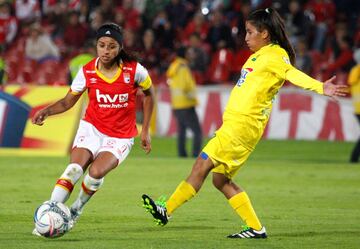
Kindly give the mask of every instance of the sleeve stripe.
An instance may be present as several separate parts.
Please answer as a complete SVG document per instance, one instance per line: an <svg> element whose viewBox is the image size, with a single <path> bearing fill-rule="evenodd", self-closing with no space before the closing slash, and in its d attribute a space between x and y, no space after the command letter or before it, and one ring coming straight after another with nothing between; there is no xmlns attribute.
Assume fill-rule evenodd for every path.
<svg viewBox="0 0 360 249"><path fill-rule="evenodd" d="M152 84L152 81L149 75L148 75L145 80L139 83L139 86L144 90L146 90L150 88Z"/></svg>
<svg viewBox="0 0 360 249"><path fill-rule="evenodd" d="M81 92L76 92L74 91L70 88L68 92L73 95L75 96L80 95L83 93Z"/></svg>

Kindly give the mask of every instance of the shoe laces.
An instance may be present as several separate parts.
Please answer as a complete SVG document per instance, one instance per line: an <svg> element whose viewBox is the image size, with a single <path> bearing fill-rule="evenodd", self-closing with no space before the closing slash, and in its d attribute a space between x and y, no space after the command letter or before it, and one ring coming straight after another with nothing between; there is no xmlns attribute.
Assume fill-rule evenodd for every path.
<svg viewBox="0 0 360 249"><path fill-rule="evenodd" d="M164 208L166 207L166 199L167 199L165 195L163 195L159 197L155 202L155 204Z"/></svg>

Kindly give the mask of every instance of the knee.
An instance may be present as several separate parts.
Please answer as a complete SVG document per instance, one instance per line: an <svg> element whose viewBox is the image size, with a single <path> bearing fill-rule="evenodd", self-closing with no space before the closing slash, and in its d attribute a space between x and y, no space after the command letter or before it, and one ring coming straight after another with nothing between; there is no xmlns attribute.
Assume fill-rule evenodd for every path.
<svg viewBox="0 0 360 249"><path fill-rule="evenodd" d="M97 179L104 178L108 171L106 168L102 167L98 167L94 165L91 167L90 167L89 171L89 175L94 178Z"/></svg>
<svg viewBox="0 0 360 249"><path fill-rule="evenodd" d="M224 180L217 177L213 177L212 182L215 187L220 191L222 191L226 183Z"/></svg>

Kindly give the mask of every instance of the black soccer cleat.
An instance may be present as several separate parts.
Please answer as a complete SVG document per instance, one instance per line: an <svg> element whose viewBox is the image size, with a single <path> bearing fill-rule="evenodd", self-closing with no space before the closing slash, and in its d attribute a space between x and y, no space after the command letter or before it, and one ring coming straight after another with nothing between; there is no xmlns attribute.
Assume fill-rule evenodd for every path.
<svg viewBox="0 0 360 249"><path fill-rule="evenodd" d="M261 239L267 238L266 230L263 226L261 230L256 230L252 228L247 226L243 226L243 230L242 230L238 233L232 234L227 236L227 238L235 238L244 239L248 238Z"/></svg>
<svg viewBox="0 0 360 249"><path fill-rule="evenodd" d="M152 215L154 219L157 224L163 226L167 224L168 220L167 211L164 202L160 203L155 203L150 197L145 194L143 194L142 197L143 203L143 207L152 214Z"/></svg>

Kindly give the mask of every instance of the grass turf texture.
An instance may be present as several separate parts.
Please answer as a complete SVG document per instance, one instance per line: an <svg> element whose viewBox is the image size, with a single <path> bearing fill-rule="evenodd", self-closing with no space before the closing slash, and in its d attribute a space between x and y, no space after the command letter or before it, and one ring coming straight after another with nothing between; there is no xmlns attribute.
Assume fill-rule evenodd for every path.
<svg viewBox="0 0 360 249"><path fill-rule="evenodd" d="M153 140L153 152L147 157L139 148L138 139L127 161L107 176L103 187L86 206L83 214L73 231L58 239L48 239L36 237L30 234L34 226L32 219L35 208L42 202L48 199L55 182L66 166L68 158L25 157L21 158L9 157L1 157L0 196L0 248L147 248L300 248L360 248L360 210L360 165L348 164L348 158L353 144L336 142L276 141L262 141L234 180L247 191L258 215L268 231L269 238L265 240L250 240L226 239L226 235L236 232L240 229L241 221L221 194L211 184L211 177L209 177L198 195L175 212L173 217L165 227L157 227L141 205L141 194L146 193L155 198L163 194L170 195L176 187L189 173L194 160L176 158L175 139L154 139ZM76 198L80 184L78 183L69 201L68 206Z"/></svg>

